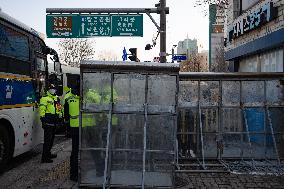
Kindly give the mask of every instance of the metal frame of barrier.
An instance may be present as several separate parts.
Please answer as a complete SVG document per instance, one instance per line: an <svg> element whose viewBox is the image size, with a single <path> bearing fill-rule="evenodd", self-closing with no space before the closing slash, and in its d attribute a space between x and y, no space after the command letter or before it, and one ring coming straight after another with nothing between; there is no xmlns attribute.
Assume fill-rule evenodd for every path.
<svg viewBox="0 0 284 189"><path fill-rule="evenodd" d="M84 186L108 188L112 187L133 188L174 188L174 163L175 159L177 111L178 91L178 74L179 68L178 64L163 64L124 62L108 62L86 61L81 64L81 84L80 131L79 164L79 185ZM91 89L100 95L100 102L105 94L103 87L109 85L111 90L109 91L110 98L108 103L88 102L86 93ZM87 123L94 121L93 127L86 127ZM90 114L90 121L86 118ZM116 118L118 123L114 124Z"/></svg>
<svg viewBox="0 0 284 189"><path fill-rule="evenodd" d="M284 115L284 73L180 73L179 94L179 109L177 138L178 138L177 172L249 172L283 174L284 170L282 159L284 156L284 127L282 119Z"/></svg>

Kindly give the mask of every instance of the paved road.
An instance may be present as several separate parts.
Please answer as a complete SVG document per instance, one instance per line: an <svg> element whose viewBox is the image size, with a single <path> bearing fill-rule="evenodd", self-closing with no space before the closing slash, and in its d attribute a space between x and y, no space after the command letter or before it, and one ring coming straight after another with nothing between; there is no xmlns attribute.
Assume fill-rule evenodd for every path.
<svg viewBox="0 0 284 189"><path fill-rule="evenodd" d="M29 152L13 159L8 168L4 173L0 175L0 189L29 189L27 188L36 189L55 189L59 188L63 189L77 188L77 184L69 180L69 159L71 148L71 139L57 138L56 143L53 148L53 152L57 152L58 156L52 164L41 164L40 162L42 145ZM178 188L183 189L195 188L222 189L231 188L236 189L251 188L249 189L267 188L284 189L284 176L266 176L246 175L242 175L222 173L193 173L189 174L178 174L176 180Z"/></svg>
<svg viewBox="0 0 284 189"><path fill-rule="evenodd" d="M17 157L12 160L7 169L4 173L0 175L0 188L7 189L25 189L29 188L34 189L41 188L51 189L62 188L77 188L75 182L69 181L69 159L71 148L71 139L66 139L58 138L55 140L55 144L52 150L54 154L56 152L58 156L52 164L40 164L41 156L42 145L38 146L33 150L29 152Z"/></svg>

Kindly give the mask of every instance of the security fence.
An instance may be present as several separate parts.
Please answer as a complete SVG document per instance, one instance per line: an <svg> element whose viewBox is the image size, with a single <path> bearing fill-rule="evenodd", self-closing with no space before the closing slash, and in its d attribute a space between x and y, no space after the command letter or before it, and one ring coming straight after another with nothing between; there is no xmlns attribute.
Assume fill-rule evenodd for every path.
<svg viewBox="0 0 284 189"><path fill-rule="evenodd" d="M176 147L176 142L178 87L178 75L179 67L175 64L165 64L114 62L104 62L86 61L81 64L81 108L79 174L79 182L80 186L85 186L109 188L110 187L133 188L174 188L174 167Z"/></svg>
<svg viewBox="0 0 284 189"><path fill-rule="evenodd" d="M178 104L179 108L177 137L178 141L177 172L222 171L247 172L276 173L284 173L283 164L280 159L284 157L284 73L264 73L260 74L250 73L230 73L226 74L216 73L181 73L179 79L179 97Z"/></svg>

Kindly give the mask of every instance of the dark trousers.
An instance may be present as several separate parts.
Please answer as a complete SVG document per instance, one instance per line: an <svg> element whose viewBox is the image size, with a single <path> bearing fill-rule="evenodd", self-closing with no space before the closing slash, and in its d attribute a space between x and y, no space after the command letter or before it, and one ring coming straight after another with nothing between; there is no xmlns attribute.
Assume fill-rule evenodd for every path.
<svg viewBox="0 0 284 189"><path fill-rule="evenodd" d="M65 130L65 136L68 138L72 137L71 136L71 131L70 122L66 122L65 124L64 122Z"/></svg>
<svg viewBox="0 0 284 189"><path fill-rule="evenodd" d="M43 147L42 160L45 160L50 159L52 146L53 146L54 139L56 128L55 123L54 125L48 124L48 125L43 123L44 135L44 142Z"/></svg>
<svg viewBox="0 0 284 189"><path fill-rule="evenodd" d="M77 181L78 177L78 161L79 143L79 128L75 127L71 127L71 131L72 143L72 150L70 158L70 179L76 181Z"/></svg>
<svg viewBox="0 0 284 189"><path fill-rule="evenodd" d="M100 150L95 150L97 151L91 151L93 159L96 166L96 177L97 175L99 177L104 176L105 162L105 152L104 152ZM107 133L103 132L98 132L100 133L93 133L93 137L92 140L94 143L95 144L94 147L96 146L98 147L102 147L104 146L103 143L106 143L106 140ZM105 138L102 138L104 137L99 135L105 135ZM104 140L105 142L103 142Z"/></svg>
<svg viewBox="0 0 284 189"><path fill-rule="evenodd" d="M106 145L106 141L107 131L103 131L96 129L96 126L92 127L85 127L83 128L85 132L84 133L83 137L87 144L87 147L94 148L102 148ZM104 175L105 163L105 156L103 151L101 150L91 150L90 152L93 164L95 166L96 170L96 176L100 177Z"/></svg>

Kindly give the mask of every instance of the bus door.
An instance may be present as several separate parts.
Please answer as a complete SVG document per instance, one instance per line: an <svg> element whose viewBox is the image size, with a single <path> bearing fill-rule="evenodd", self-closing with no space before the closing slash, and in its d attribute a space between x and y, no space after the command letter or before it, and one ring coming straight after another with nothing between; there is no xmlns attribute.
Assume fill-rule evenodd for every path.
<svg viewBox="0 0 284 189"><path fill-rule="evenodd" d="M38 105L41 97L44 95L45 91L46 80L47 76L46 75L47 67L47 63L46 56L43 54L39 53L35 53L34 59L35 67L34 65L33 89L35 96L36 105L33 107L33 111L30 115L30 123L31 127L28 129L31 131L34 144L39 144L43 139L43 130L41 124L39 113Z"/></svg>

